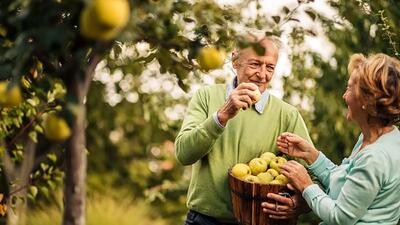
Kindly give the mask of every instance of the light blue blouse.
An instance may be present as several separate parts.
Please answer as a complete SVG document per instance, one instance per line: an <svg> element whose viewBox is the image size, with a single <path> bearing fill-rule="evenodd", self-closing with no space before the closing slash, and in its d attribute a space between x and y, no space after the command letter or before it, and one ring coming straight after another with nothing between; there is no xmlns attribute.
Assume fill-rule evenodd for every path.
<svg viewBox="0 0 400 225"><path fill-rule="evenodd" d="M400 133L396 127L394 130L385 134L380 137L373 143L365 147L362 151L358 152L363 140L363 136L361 134L349 157L345 158L339 166L331 162L321 151L316 161L309 168L312 173L320 180L325 189L323 191L318 185L314 184L306 188L302 194L310 207L323 221L321 224L329 224L348 225L355 224L359 225L366 224L379 224L383 225L390 224L396 225L400 217Z"/></svg>

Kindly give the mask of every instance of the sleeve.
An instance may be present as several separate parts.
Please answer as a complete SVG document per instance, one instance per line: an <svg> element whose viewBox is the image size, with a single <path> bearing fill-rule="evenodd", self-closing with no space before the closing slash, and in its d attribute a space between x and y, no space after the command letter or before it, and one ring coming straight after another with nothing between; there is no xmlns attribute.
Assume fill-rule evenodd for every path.
<svg viewBox="0 0 400 225"><path fill-rule="evenodd" d="M347 225L355 224L366 212L377 195L384 182L384 174L389 173L388 168L383 165L382 164L387 156L382 152L370 149L370 151L365 151L368 149L364 149L365 152L353 161L353 166L345 178L346 180L337 199L338 200L333 200L316 185L312 185L306 188L303 193L304 198L315 213L327 224L349 224Z"/></svg>
<svg viewBox="0 0 400 225"><path fill-rule="evenodd" d="M310 165L308 169L320 182L323 187L329 187L330 179L330 175L332 170L338 166L334 164L331 160L330 160L321 152L320 151L317 159L314 163Z"/></svg>
<svg viewBox="0 0 400 225"><path fill-rule="evenodd" d="M180 132L179 132L175 141L175 154L178 161L184 165L191 165L200 159L208 153L213 145L224 129L217 124L212 115L208 115L208 107L205 95L205 89L201 89L195 93L190 102Z"/></svg>

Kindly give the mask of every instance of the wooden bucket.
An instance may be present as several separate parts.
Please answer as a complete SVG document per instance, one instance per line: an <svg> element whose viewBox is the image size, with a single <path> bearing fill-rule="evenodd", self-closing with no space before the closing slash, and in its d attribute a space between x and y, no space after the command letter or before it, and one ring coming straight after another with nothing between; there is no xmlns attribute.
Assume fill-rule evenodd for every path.
<svg viewBox="0 0 400 225"><path fill-rule="evenodd" d="M290 190L287 189L286 185L271 185L252 183L241 180L235 177L231 174L231 170L228 171L229 182L229 186L230 190L234 216L239 224L248 225L296 225L297 219L289 219L285 220L277 219L273 219L269 218L269 215L262 211L261 203L266 201L275 204L275 201L268 199L267 196L268 193L290 193Z"/></svg>

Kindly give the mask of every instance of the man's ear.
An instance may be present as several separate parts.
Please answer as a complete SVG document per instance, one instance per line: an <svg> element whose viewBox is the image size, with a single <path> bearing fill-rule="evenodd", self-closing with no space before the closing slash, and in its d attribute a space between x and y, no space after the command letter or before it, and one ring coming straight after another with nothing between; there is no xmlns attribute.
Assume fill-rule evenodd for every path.
<svg viewBox="0 0 400 225"><path fill-rule="evenodd" d="M231 57L232 59L232 65L234 69L237 69L239 65L238 66L238 61L239 55L237 50L234 50L232 53Z"/></svg>

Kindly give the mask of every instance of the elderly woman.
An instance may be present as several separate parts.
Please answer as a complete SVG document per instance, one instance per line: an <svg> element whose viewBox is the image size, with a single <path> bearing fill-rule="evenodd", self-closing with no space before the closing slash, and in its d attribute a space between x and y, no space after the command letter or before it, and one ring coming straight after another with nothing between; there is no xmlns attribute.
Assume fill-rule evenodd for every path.
<svg viewBox="0 0 400 225"><path fill-rule="evenodd" d="M343 98L348 106L347 119L356 123L360 128L362 132L349 157L344 159L340 165L335 165L321 152L317 150L306 141L294 134L284 133L278 137L278 147L283 153L304 159L309 165L309 170L317 176L323 186L324 190L312 182L305 168L295 161L289 161L281 167L282 173L288 177L292 186L300 192L312 210L324 221L320 224L337 224L341 225L360 224L397 224L400 216L400 132L395 125L399 123L400 117L400 65L399 61L384 54L378 54L366 58L360 54L356 54L351 57L348 68L350 75L347 88ZM275 210L273 204L263 203L264 211ZM280 196L272 195L271 198L277 198ZM285 207L278 210L285 211Z"/></svg>

